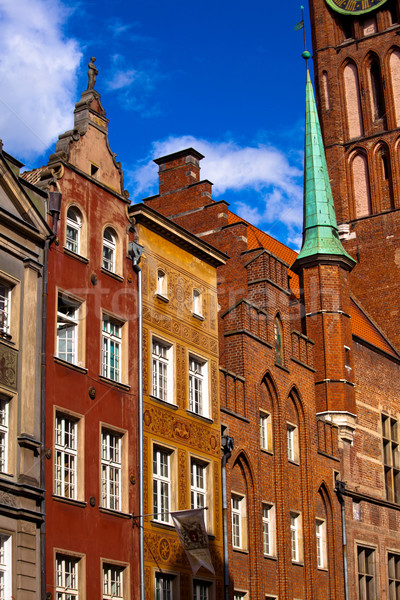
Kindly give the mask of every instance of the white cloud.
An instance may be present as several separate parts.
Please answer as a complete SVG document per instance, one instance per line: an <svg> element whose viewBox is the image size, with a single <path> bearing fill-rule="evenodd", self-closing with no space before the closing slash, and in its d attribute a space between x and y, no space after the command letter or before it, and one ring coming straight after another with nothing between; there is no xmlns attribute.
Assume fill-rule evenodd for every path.
<svg viewBox="0 0 400 600"><path fill-rule="evenodd" d="M57 138L59 134L71 128L73 124L73 107L76 100L76 75L81 56L77 41L64 36L63 27L71 12L58 0L0 0L0 38L2 42L2 52L0 62L0 133L4 143L5 150L18 156L28 158L44 152Z"/></svg>
<svg viewBox="0 0 400 600"><path fill-rule="evenodd" d="M302 224L302 171L296 166L290 163L283 152L272 146L262 145L242 147L232 141L224 142L214 142L189 136L170 137L165 140L154 142L151 153L152 158L160 157L192 146L206 157L201 161L202 177L213 181L213 197L217 198L225 194L234 192L234 203L230 197L231 208L243 218L257 226L263 227L267 226L270 231L284 225L288 240L297 245L299 232ZM128 182L133 186L135 198L157 193L157 168L149 158L128 174Z"/></svg>
<svg viewBox="0 0 400 600"><path fill-rule="evenodd" d="M128 87L137 79L137 72L131 68L127 70L123 70L115 72L111 80L106 84L110 90L117 90Z"/></svg>

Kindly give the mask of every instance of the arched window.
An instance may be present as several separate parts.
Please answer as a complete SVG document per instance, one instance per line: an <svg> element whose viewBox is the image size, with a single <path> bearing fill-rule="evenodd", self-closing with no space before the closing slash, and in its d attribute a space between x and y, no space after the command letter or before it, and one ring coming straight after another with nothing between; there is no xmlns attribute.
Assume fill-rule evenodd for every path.
<svg viewBox="0 0 400 600"><path fill-rule="evenodd" d="M77 254L81 254L81 236L82 218L79 210L74 207L69 207L67 212L66 231L66 248L71 251Z"/></svg>
<svg viewBox="0 0 400 600"><path fill-rule="evenodd" d="M359 218L367 216L371 213L371 202L369 178L367 159L367 157L363 154L357 152L352 160L352 169L353 189L355 213L356 218Z"/></svg>
<svg viewBox="0 0 400 600"><path fill-rule="evenodd" d="M345 67L343 72L347 115L348 133L350 139L362 136L363 134L363 125L362 118L358 76L357 68L354 63L349 62Z"/></svg>
<svg viewBox="0 0 400 600"><path fill-rule="evenodd" d="M381 76L380 67L378 60L374 58L370 63L369 72L370 77L371 99L372 116L373 122L384 118L385 114L384 100Z"/></svg>
<svg viewBox="0 0 400 600"><path fill-rule="evenodd" d="M398 128L400 125L400 50L394 50L390 56L390 62L389 60L390 67L392 90L392 94L394 103L395 117L395 123Z"/></svg>
<svg viewBox="0 0 400 600"><path fill-rule="evenodd" d="M157 287L156 292L158 295L166 298L167 296L167 278L166 274L162 269L158 269L157 274Z"/></svg>
<svg viewBox="0 0 400 600"><path fill-rule="evenodd" d="M386 6L387 6L387 10L389 14L390 25L393 25L399 23L398 18L397 1L395 0L390 0Z"/></svg>
<svg viewBox="0 0 400 600"><path fill-rule="evenodd" d="M390 210L394 207L393 198L392 177L391 170L390 155L388 147L385 145L381 145L376 154L378 163L379 185L379 189L381 196L381 210L384 211Z"/></svg>
<svg viewBox="0 0 400 600"><path fill-rule="evenodd" d="M113 272L115 271L116 251L116 239L115 235L110 228L106 228L104 232L103 237L103 268L109 271Z"/></svg>
<svg viewBox="0 0 400 600"><path fill-rule="evenodd" d="M280 318L276 315L274 322L274 329L275 351L275 358L277 364L282 365L283 363L283 345L282 324Z"/></svg>

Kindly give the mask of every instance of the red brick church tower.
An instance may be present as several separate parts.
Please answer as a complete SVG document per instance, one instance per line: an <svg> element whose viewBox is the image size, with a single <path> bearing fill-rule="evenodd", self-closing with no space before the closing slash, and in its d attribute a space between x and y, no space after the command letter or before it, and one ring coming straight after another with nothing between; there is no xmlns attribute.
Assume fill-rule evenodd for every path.
<svg viewBox="0 0 400 600"><path fill-rule="evenodd" d="M313 40L315 77L318 106L340 235L345 248L358 263L351 275L351 288L359 300L394 344L400 348L400 165L397 158L400 139L400 12L398 0L310 0L310 8Z"/></svg>

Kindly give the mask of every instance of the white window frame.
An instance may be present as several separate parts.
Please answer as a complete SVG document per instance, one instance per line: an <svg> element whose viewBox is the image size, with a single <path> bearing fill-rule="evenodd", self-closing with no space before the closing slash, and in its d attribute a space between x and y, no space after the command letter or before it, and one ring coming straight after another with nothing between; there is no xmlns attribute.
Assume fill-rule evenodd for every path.
<svg viewBox="0 0 400 600"><path fill-rule="evenodd" d="M174 590L176 582L176 576L170 573L155 573L155 600L174 600ZM167 584L167 589L159 589L159 583L161 582Z"/></svg>
<svg viewBox="0 0 400 600"><path fill-rule="evenodd" d="M78 301L69 297L64 292L59 292L57 300L57 357L72 364L78 364L79 322L79 312L81 305ZM61 343L65 344L65 348L61 350ZM65 311L60 309L65 307ZM60 301L62 304L60 307Z"/></svg>
<svg viewBox="0 0 400 600"><path fill-rule="evenodd" d="M121 511L122 501L122 435L109 429L103 428L101 434L101 488L102 506L111 510Z"/></svg>
<svg viewBox="0 0 400 600"><path fill-rule="evenodd" d="M158 268L157 273L157 283L156 294L164 298L167 298L167 276L164 270Z"/></svg>
<svg viewBox="0 0 400 600"><path fill-rule="evenodd" d="M73 206L70 206L67 211L66 224L66 238L65 245L66 249L76 254L80 254L81 250L81 240L82 218L78 209ZM76 238L69 235L69 230L75 232ZM76 218L76 220L71 217L69 213L73 213Z"/></svg>
<svg viewBox="0 0 400 600"><path fill-rule="evenodd" d="M189 354L189 410L193 413L206 417L209 416L208 383L208 364L206 360L191 354Z"/></svg>
<svg viewBox="0 0 400 600"><path fill-rule="evenodd" d="M193 289L192 296L192 310L193 314L199 316L203 317L202 310L202 296L201 292L197 289Z"/></svg>
<svg viewBox="0 0 400 600"><path fill-rule="evenodd" d="M192 458L190 466L191 499L191 509L205 508L207 504L207 469L208 465L205 463L196 459Z"/></svg>
<svg viewBox="0 0 400 600"><path fill-rule="evenodd" d="M239 591L235 590L234 593L234 597L233 595L234 600L248 600L248 593L246 592Z"/></svg>
<svg viewBox="0 0 400 600"><path fill-rule="evenodd" d="M0 336L2 335L6 337L10 336L11 309L11 286L4 282L0 280Z"/></svg>
<svg viewBox="0 0 400 600"><path fill-rule="evenodd" d="M298 438L298 427L290 423L287 423L287 447L288 461L298 463L299 461Z"/></svg>
<svg viewBox="0 0 400 600"><path fill-rule="evenodd" d="M104 562L102 566L102 581L103 585L102 598L104 600L124 600L124 574L125 568L121 566Z"/></svg>
<svg viewBox="0 0 400 600"><path fill-rule="evenodd" d="M320 518L316 518L316 543L317 565L318 569L327 569L327 560L326 537L326 521Z"/></svg>
<svg viewBox="0 0 400 600"><path fill-rule="evenodd" d="M301 528L301 513L291 512L290 515L290 522L291 544L291 561L297 563L301 561L301 550L300 546Z"/></svg>
<svg viewBox="0 0 400 600"><path fill-rule="evenodd" d="M155 446L153 448L153 512L154 514L153 519L158 522L170 524L171 498L171 451L163 447Z"/></svg>
<svg viewBox="0 0 400 600"><path fill-rule="evenodd" d="M173 355L172 345L155 337L152 340L152 395L158 399L172 404L173 396L173 377L172 373Z"/></svg>
<svg viewBox="0 0 400 600"><path fill-rule="evenodd" d="M107 227L103 233L103 256L102 265L104 269L110 272L115 272L116 263L116 259L117 245L116 235L111 228ZM106 233L112 240L106 238Z"/></svg>
<svg viewBox="0 0 400 600"><path fill-rule="evenodd" d="M56 554L56 596L57 600L79 600L79 574L80 562L79 558L67 555Z"/></svg>
<svg viewBox="0 0 400 600"><path fill-rule="evenodd" d="M8 456L9 434L10 421L9 418L9 411L10 399L5 396L0 395L0 472L4 473L8 472Z"/></svg>
<svg viewBox="0 0 400 600"><path fill-rule="evenodd" d="M59 496L71 499L77 499L77 494L78 482L77 478L78 472L78 421L76 418L57 412L55 420L55 449L54 472L54 484L55 494Z"/></svg>
<svg viewBox="0 0 400 600"><path fill-rule="evenodd" d="M10 535L0 534L0 598L5 600L12 599L12 570L13 566L12 561L12 538Z"/></svg>
<svg viewBox="0 0 400 600"><path fill-rule="evenodd" d="M211 600L212 586L212 582L204 580L197 579L193 579L193 600Z"/></svg>
<svg viewBox="0 0 400 600"><path fill-rule="evenodd" d="M236 549L246 549L246 531L245 527L246 509L246 499L243 495L232 493L231 500L232 524L232 546Z"/></svg>
<svg viewBox="0 0 400 600"><path fill-rule="evenodd" d="M102 324L102 376L113 381L121 382L122 347L122 330L123 324L119 321L107 315L103 315Z"/></svg>
<svg viewBox="0 0 400 600"><path fill-rule="evenodd" d="M263 503L262 508L262 515L263 537L263 551L264 555L269 556L275 556L275 505L268 503Z"/></svg>
<svg viewBox="0 0 400 600"><path fill-rule="evenodd" d="M270 414L260 410L260 445L261 449L268 452L272 452L272 419Z"/></svg>

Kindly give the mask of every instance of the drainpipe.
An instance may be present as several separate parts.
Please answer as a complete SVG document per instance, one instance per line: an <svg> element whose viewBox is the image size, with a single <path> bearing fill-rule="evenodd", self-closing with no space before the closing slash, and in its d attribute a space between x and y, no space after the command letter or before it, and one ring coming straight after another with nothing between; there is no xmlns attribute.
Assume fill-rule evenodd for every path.
<svg viewBox="0 0 400 600"><path fill-rule="evenodd" d="M43 270L42 309L41 353L41 398L40 402L41 418L41 428L40 430L41 442L40 485L43 490L45 489L45 456L46 412L46 355L47 347L46 343L47 321L48 274L49 254L50 245L56 237L57 225L60 213L62 194L58 191L56 192L49 192L49 211L52 217L52 234L45 241L44 249ZM41 502L41 512L44 517L40 527L40 545L41 567L41 598L46 598L46 530L45 507L45 493Z"/></svg>
<svg viewBox="0 0 400 600"><path fill-rule="evenodd" d="M138 367L138 406L139 446L139 514L137 521L139 525L139 550L140 584L140 600L145 600L144 569L144 491L143 442L143 345L143 325L142 302L142 272L139 263L144 248L135 241L129 243L129 254L132 259L132 266L138 277ZM139 238L134 228L135 239Z"/></svg>
<svg viewBox="0 0 400 600"><path fill-rule="evenodd" d="M227 496L226 473L226 464L231 455L234 445L234 441L232 437L226 436L221 436L221 443L224 454L221 461L222 481L222 501L223 523L223 540L224 562L224 600L229 600L229 559L228 536L228 527Z"/></svg>
<svg viewBox="0 0 400 600"><path fill-rule="evenodd" d="M336 484L335 491L341 506L342 535L343 558L344 576L345 596L345 600L349 600L348 577L347 550L346 528L345 513L345 503L344 499L345 487L345 483L339 480L336 480Z"/></svg>

